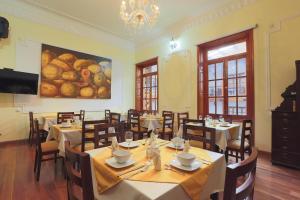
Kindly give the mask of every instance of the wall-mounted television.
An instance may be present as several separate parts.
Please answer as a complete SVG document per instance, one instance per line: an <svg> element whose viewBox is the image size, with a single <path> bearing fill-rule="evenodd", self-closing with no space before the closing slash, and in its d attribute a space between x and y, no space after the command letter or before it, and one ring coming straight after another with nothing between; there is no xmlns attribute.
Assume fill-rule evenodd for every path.
<svg viewBox="0 0 300 200"><path fill-rule="evenodd" d="M15 71L11 69L3 68L5 69L0 69L0 93L4 93L23 94L29 94L36 95L38 90L38 85L39 75L37 74L21 72Z"/></svg>

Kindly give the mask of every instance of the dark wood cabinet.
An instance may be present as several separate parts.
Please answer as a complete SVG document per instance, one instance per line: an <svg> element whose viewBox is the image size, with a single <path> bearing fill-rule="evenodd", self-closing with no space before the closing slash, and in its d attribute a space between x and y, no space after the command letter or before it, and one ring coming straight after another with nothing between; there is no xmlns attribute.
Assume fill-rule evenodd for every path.
<svg viewBox="0 0 300 200"><path fill-rule="evenodd" d="M288 87L282 94L284 101L276 109L272 111L272 163L300 169L300 61L296 61L296 79L295 83Z"/></svg>

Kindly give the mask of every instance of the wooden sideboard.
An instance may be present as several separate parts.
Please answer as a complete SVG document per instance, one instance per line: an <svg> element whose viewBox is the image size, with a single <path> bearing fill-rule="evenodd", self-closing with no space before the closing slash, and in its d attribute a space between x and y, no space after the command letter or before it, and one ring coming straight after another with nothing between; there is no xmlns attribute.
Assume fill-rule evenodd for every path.
<svg viewBox="0 0 300 200"><path fill-rule="evenodd" d="M276 109L272 111L272 163L294 168L300 169L300 61L296 61L296 70L297 76L295 83L289 86L281 95L285 100Z"/></svg>

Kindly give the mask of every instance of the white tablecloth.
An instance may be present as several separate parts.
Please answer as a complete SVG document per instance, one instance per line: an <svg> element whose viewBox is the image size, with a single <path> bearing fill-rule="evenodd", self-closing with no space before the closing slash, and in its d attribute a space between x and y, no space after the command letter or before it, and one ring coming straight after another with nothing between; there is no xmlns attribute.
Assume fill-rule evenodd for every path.
<svg viewBox="0 0 300 200"><path fill-rule="evenodd" d="M95 198L99 200L170 200L174 199L183 200L189 200L189 197L182 188L179 184L167 183L161 183L149 182L137 181L125 180L121 182L112 188L108 190L101 194L98 193L97 186L93 164L93 157L101 152L105 148L101 148L88 151L85 151L91 156L91 167L93 183L94 193ZM225 158L223 154L216 153L209 151L207 151L211 157L215 164L210 173L208 180L204 186L201 195L201 200L205 200L210 199L210 194L219 191L223 191L225 179L226 163Z"/></svg>
<svg viewBox="0 0 300 200"><path fill-rule="evenodd" d="M41 128L46 131L49 131L51 126L57 124L57 117L55 116L42 116L42 126Z"/></svg>
<svg viewBox="0 0 300 200"><path fill-rule="evenodd" d="M228 143L228 141L235 139L238 139L240 134L240 124L228 124L229 127L223 127L219 125L218 125L214 127L206 124L206 127L213 128L217 129L216 130L216 143L219 147L221 149L225 151ZM177 134L182 135L183 131L183 125L181 125L179 129ZM188 125L193 125L198 126L195 124L191 123Z"/></svg>
<svg viewBox="0 0 300 200"><path fill-rule="evenodd" d="M147 128L149 130L154 130L158 128L161 128L162 126L162 118L157 116L148 116L146 117L142 116L141 119L142 127Z"/></svg>
<svg viewBox="0 0 300 200"><path fill-rule="evenodd" d="M54 125L50 127L50 130L48 135L46 141L53 139L57 140L59 144L58 148L60 152L59 154L62 156L66 155L65 154L64 142L66 141L70 141L70 145L73 146L80 144L81 144L82 140L82 132L81 128L71 128L61 129L60 127L58 134L54 132L55 130L53 129L57 127L54 126L61 126L59 125ZM114 127L110 127L108 131L109 133L113 133L115 132L115 128Z"/></svg>

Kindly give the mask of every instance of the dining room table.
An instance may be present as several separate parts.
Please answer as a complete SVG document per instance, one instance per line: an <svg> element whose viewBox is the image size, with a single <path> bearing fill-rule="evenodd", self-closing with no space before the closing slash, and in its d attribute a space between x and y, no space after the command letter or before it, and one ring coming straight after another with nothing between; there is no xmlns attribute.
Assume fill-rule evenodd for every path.
<svg viewBox="0 0 300 200"><path fill-rule="evenodd" d="M141 126L148 129L149 130L154 130L162 127L163 125L163 117L159 115L154 115L150 114L152 115L143 115L140 117L141 121Z"/></svg>
<svg viewBox="0 0 300 200"><path fill-rule="evenodd" d="M71 146L75 146L81 144L82 140L82 126L83 125L74 123L67 126L66 126L62 124L56 124L51 126L50 129L50 130L46 139L46 141L49 141L53 139L57 141L58 143L59 154L62 156L65 156L65 152L64 143L65 141L69 141ZM109 133L113 133L115 132L115 128L113 127L109 127L108 131Z"/></svg>
<svg viewBox="0 0 300 200"><path fill-rule="evenodd" d="M222 151L226 150L227 145L230 140L236 140L240 138L241 130L241 124L239 123L224 123L216 122L214 123L206 121L205 124L206 127L216 129L216 144ZM190 126L203 126L203 125L198 123L192 122L190 122L186 124ZM180 127L177 133L177 135L178 135L182 136L183 132L183 125L180 125Z"/></svg>
<svg viewBox="0 0 300 200"><path fill-rule="evenodd" d="M195 147L190 148L189 153L195 155L196 159L190 167L179 166L177 156L181 151L177 149L171 148L170 141L158 139L156 145L159 148L161 161L161 170L157 170L147 156L147 150L149 146L145 140L135 141L139 144L134 148L128 149L124 149L130 151L132 162L129 163L129 166L121 167L115 166L110 163L113 160L111 147L107 147L86 151L90 155L93 190L95 198L101 200L121 199L126 200L138 199L141 200L167 200L172 199L189 200L187 199L197 200L201 199L203 200L210 199L210 195L215 192L223 191L225 179L226 163L224 155L222 154ZM197 168L192 167L198 163Z"/></svg>

